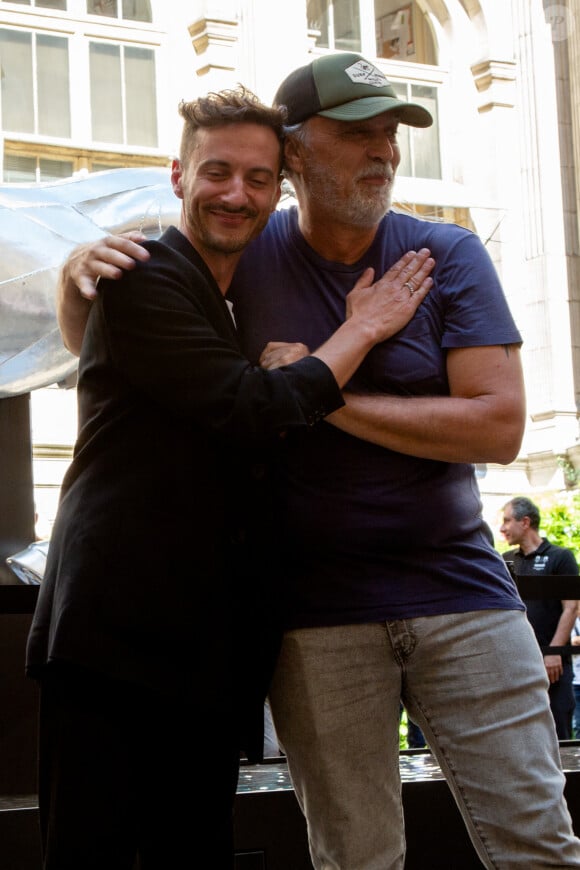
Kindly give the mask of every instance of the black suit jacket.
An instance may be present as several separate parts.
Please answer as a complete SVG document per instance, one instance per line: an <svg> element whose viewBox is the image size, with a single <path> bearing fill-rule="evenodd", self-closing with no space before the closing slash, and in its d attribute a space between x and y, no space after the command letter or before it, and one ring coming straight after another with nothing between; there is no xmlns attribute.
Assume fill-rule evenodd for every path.
<svg viewBox="0 0 580 870"><path fill-rule="evenodd" d="M254 700L261 706L276 643L270 631L283 590L274 545L276 525L261 484L263 455L279 443L281 433L293 426L308 427L343 403L333 375L321 361L309 357L292 366L269 372L251 366L240 352L234 325L223 297L204 262L180 231L171 227L158 242L147 243L152 257L118 282L103 282L90 314L79 366L79 435L71 465L63 483L61 499L27 651L27 672L38 677L49 662L63 662L164 691L199 694L205 707Z"/></svg>

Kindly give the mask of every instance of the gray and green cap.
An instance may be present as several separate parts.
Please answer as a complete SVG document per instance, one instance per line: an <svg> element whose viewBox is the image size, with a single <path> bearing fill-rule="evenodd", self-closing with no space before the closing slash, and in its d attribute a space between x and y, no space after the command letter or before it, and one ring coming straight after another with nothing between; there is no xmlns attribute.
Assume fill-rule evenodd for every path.
<svg viewBox="0 0 580 870"><path fill-rule="evenodd" d="M345 121L365 120L387 111L396 110L400 122L415 127L429 127L433 122L432 116L423 106L399 99L392 85L381 70L357 53L343 52L319 56L310 63L290 73L280 86L274 98L274 106L285 106L287 111L287 124L292 125L302 122L315 115Z"/></svg>

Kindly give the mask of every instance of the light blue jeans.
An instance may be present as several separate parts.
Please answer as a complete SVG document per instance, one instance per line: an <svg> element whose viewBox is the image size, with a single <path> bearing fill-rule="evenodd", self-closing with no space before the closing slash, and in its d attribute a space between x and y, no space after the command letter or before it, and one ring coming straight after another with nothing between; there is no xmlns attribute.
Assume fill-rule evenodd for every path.
<svg viewBox="0 0 580 870"><path fill-rule="evenodd" d="M574 835L563 793L565 779L561 769L558 743L548 698L548 683L542 656L525 614L517 611L486 611L379 623L299 630L286 633L270 696L277 733L284 748L297 797L307 820L312 861L317 870L403 870L405 843L399 767L399 704L400 698L425 735L445 775L484 867L505 870L580 867L580 842Z"/></svg>

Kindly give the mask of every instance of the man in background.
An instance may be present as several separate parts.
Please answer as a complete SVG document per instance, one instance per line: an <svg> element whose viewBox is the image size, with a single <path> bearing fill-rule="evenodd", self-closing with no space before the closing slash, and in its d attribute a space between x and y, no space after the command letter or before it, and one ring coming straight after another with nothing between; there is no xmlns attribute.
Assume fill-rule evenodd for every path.
<svg viewBox="0 0 580 870"><path fill-rule="evenodd" d="M546 596L540 598L524 599L529 619L543 654L546 671L550 685L549 690L550 704L559 740L567 740L572 738L572 720L575 704L573 685L573 669L571 655L552 652L548 648L568 646L571 642L571 633L576 619L579 601L574 599L561 600L550 596L550 577L556 575L578 575L578 565L571 550L553 544L539 534L540 524L540 510L530 499L525 497L514 497L503 508L503 521L500 530L508 543L518 547L502 553L506 562L512 565L516 576L534 576L546 579L543 585Z"/></svg>

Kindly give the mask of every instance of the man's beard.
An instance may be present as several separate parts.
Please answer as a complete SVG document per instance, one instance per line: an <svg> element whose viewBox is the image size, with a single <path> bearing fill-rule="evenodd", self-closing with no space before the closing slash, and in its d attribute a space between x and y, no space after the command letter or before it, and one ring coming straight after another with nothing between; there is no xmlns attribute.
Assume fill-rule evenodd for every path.
<svg viewBox="0 0 580 870"><path fill-rule="evenodd" d="M362 179L379 175L388 178L388 173L384 167L371 166L353 178L350 195L346 196L341 188L338 180L331 167L308 161L307 168L309 196L319 203L324 204L325 210L342 223L360 227L374 227L391 207L392 198L391 185L385 185L379 188L369 185L368 192L357 183Z"/></svg>

